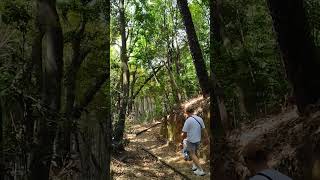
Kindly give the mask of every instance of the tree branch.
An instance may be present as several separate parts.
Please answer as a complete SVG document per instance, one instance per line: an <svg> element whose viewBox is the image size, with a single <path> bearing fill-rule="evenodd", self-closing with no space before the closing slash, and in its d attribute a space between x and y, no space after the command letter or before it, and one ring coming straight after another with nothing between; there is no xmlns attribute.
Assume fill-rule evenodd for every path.
<svg viewBox="0 0 320 180"><path fill-rule="evenodd" d="M76 117L80 117L81 113L89 104L93 99L95 95L100 89L105 82L107 81L110 76L110 72L109 70L105 70L107 71L101 74L96 78L96 83L95 81L94 85L87 89L87 90L84 96L79 104L79 105L76 106L73 111L73 115Z"/></svg>
<svg viewBox="0 0 320 180"><path fill-rule="evenodd" d="M134 94L131 99L132 100L134 100L136 97L147 83L159 72L164 65L162 65L158 67L154 73L155 74L151 74L147 79L146 78L144 82L140 87Z"/></svg>

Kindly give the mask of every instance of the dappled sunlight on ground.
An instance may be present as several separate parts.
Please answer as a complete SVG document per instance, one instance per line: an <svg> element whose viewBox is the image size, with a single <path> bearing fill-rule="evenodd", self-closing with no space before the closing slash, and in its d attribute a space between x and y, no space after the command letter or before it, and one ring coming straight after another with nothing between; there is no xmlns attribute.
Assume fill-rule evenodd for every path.
<svg viewBox="0 0 320 180"><path fill-rule="evenodd" d="M151 125L142 125L130 126L140 130L134 129L135 130L129 129L130 134L125 135L130 141L129 146L126 147L126 153L117 159L124 159L121 161L113 160L112 167L114 174L113 178L117 180L128 179L155 179L176 180L183 179L182 177L166 166L165 166L155 158L145 152L140 148L145 148L154 154L160 159L164 161L192 179L210 179L208 174L209 168L209 162L206 162L202 159L200 159L200 163L202 164L207 175L200 177L194 175L191 169L191 162L185 162L180 151L171 146L165 141L161 138L160 133L160 126L157 126L137 136L134 135L145 128Z"/></svg>
<svg viewBox="0 0 320 180"><path fill-rule="evenodd" d="M153 145L148 149L153 150L157 150L155 151L160 150L164 148L167 148L169 145L167 143L161 146L157 145Z"/></svg>
<svg viewBox="0 0 320 180"><path fill-rule="evenodd" d="M196 178L197 179L210 179L208 174L207 176L202 177L198 177L194 175L191 169L191 162L187 162L183 159L182 154L179 150L177 150L164 141L161 141L160 132L160 126L159 126L152 128L151 131L146 131L148 132L143 133L132 140L132 143L138 143L166 162L170 165L174 167L192 179ZM209 162L206 162L202 159L200 159L200 163L202 164L205 171L207 174L209 171Z"/></svg>

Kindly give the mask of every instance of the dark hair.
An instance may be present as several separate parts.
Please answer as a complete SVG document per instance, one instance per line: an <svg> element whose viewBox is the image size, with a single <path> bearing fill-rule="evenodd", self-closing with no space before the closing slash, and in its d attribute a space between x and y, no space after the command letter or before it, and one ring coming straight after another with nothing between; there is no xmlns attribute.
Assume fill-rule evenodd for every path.
<svg viewBox="0 0 320 180"><path fill-rule="evenodd" d="M187 107L186 109L186 113L194 113L194 108L190 106L191 107Z"/></svg>

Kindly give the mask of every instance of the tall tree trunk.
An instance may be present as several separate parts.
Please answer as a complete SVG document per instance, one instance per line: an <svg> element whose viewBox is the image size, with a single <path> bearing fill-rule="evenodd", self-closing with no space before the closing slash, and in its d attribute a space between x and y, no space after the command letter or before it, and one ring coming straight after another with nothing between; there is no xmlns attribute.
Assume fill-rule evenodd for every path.
<svg viewBox="0 0 320 180"><path fill-rule="evenodd" d="M174 37L172 41L172 46L174 49L174 41L176 45L175 51L176 49L176 54L174 58L175 68L176 73L178 76L179 78L180 74L181 70L182 63L181 65L180 54L180 49L178 41L178 36L177 38L178 32L178 27L177 29L178 23L177 14L177 10L174 9L177 7L172 6L171 12L174 12L170 14L172 15L173 29L173 35ZM181 79L177 79L179 80Z"/></svg>
<svg viewBox="0 0 320 180"><path fill-rule="evenodd" d="M169 77L169 81L171 86L172 91L175 103L178 104L181 102L181 92L180 94L179 89L174 76L172 70L173 69L167 66L166 67L166 68L168 72Z"/></svg>
<svg viewBox="0 0 320 180"><path fill-rule="evenodd" d="M53 143L56 131L57 116L55 114L59 112L60 108L61 88L61 84L63 60L63 36L58 15L56 9L56 2L53 0L37 0L37 9L38 13L37 16L40 26L43 30L45 36L46 50L46 56L44 64L42 87L42 102L49 111L45 114L48 116L41 118L39 125L39 130L37 134L37 143L32 151L32 155L29 179L36 180L44 180L49 179L49 173L53 149Z"/></svg>
<svg viewBox="0 0 320 180"><path fill-rule="evenodd" d="M65 121L61 130L62 132L62 140L59 144L59 149L63 152L61 152L63 157L65 157L70 151L70 147L71 143L70 142L72 130L72 122L74 118L72 114L74 107L76 92L76 80L77 74L80 68L82 63L88 54L90 50L83 50L81 47L81 40L82 40L85 28L86 22L84 15L82 15L80 24L78 30L76 30L74 38L71 43L72 45L72 49L73 53L71 63L67 69L67 71L65 75L65 84L66 98L66 102L65 113L67 117Z"/></svg>
<svg viewBox="0 0 320 180"><path fill-rule="evenodd" d="M115 131L114 138L115 142L120 143L120 144L119 148L123 148L121 141L123 140L124 131L125 127L125 121L128 103L129 97L129 90L130 76L128 64L127 50L126 41L127 43L126 32L126 22L125 13L124 0L120 0L119 9L120 7L120 29L122 45L121 46L121 53L120 57L121 61L121 65L122 89L123 94L121 98L120 105L119 119L115 126Z"/></svg>
<svg viewBox="0 0 320 180"><path fill-rule="evenodd" d="M106 154L105 165L106 165L103 170L104 173L105 171L105 176L102 176L102 179L106 180L110 180L114 178L111 177L111 163L112 145L111 147L112 141L112 120L111 115L112 117L111 108L111 101L110 86L111 88L110 81L110 13L111 11L110 0L105 0L104 5L103 4L104 9L103 11L105 15L106 25L106 66L108 72L109 72L107 76L107 83L106 87L107 97L106 101L107 106L106 111L106 117L103 122L100 123L100 127L102 128L102 132L104 136L105 148L106 151L104 153Z"/></svg>
<svg viewBox="0 0 320 180"><path fill-rule="evenodd" d="M180 10L186 30L187 35L190 49L192 57L193 57L193 62L195 66L196 72L203 95L205 96L209 95L210 91L210 86L208 72L207 72L205 63L201 49L197 36L192 19L192 17L190 11L188 7L188 1L186 0L177 0L178 5Z"/></svg>
<svg viewBox="0 0 320 180"><path fill-rule="evenodd" d="M316 49L312 39L304 8L304 0L284 0L280 1L276 0L268 0L268 5L273 21L273 25L276 32L277 38L282 54L283 60L284 60L288 78L293 86L295 96L298 108L301 113L307 113L307 105L314 104L320 99L320 78L319 80L320 72L320 63L316 56Z"/></svg>
<svg viewBox="0 0 320 180"><path fill-rule="evenodd" d="M210 12L210 71L212 83L210 97L210 126L211 130L210 153L210 165L211 179L222 179L220 180L228 179L228 176L225 170L225 162L227 161L223 153L227 152L227 148L225 138L229 123L228 124L226 109L223 100L223 93L217 82L217 78L214 72L214 62L221 59L221 51L220 49L222 45L221 27L222 25L220 18L220 10L221 0L209 0Z"/></svg>
<svg viewBox="0 0 320 180"><path fill-rule="evenodd" d="M137 69L131 74L132 78L132 81L130 85L130 96L128 104L128 108L127 112L129 115L132 111L133 106L134 102L133 95L134 97L134 92L136 81L138 80L137 73Z"/></svg>
<svg viewBox="0 0 320 180"><path fill-rule="evenodd" d="M175 104L179 104L181 100L181 94L180 94L178 86L175 78L172 71L172 65L173 59L172 54L173 56L172 49L170 47L169 43L168 42L168 46L167 63L166 68L168 72L170 85L171 85L172 92L174 101L175 101ZM169 42L169 39L168 40Z"/></svg>
<svg viewBox="0 0 320 180"><path fill-rule="evenodd" d="M167 20L167 13L166 15L165 10L164 8L163 17L163 26L164 26L166 31L167 31L166 35L167 49L167 60L166 65L165 65L168 72L169 77L169 81L171 85L172 92L175 103L175 104L179 104L181 100L181 95L179 91L179 89L177 85L176 80L173 73L173 68L172 68L174 61L174 48L173 43L174 39L169 36L175 34L168 28L169 24L168 22L170 19L168 18ZM167 3L166 0L165 3ZM170 11L171 13L171 8ZM172 20L173 22L173 17Z"/></svg>
<svg viewBox="0 0 320 180"><path fill-rule="evenodd" d="M4 159L3 148L3 126L4 122L3 124L4 118L4 109L2 108L3 106L2 98L0 96L0 179L4 179L5 167L4 161L3 157Z"/></svg>

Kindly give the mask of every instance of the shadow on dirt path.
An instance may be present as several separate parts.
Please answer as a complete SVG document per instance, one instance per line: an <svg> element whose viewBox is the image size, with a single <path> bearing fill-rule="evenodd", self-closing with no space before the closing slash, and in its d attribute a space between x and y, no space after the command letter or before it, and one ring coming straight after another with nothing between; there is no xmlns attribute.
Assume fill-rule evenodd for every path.
<svg viewBox="0 0 320 180"><path fill-rule="evenodd" d="M142 150L143 147L155 155L160 159L176 169L181 173L185 175L191 179L210 179L209 173L209 162L205 163L203 159L200 160L203 165L205 171L207 175L201 177L194 175L191 169L191 163L184 161L182 155L179 151L174 148L170 147L165 140L160 137L160 126L156 126L136 136L135 134L127 134L127 137L130 141L129 145L126 148L126 152L120 156L124 159L121 161L114 159L112 163L112 167L114 174L114 179L163 179L167 180L173 179L177 180L181 179L185 179L180 175L169 168L163 164L154 157ZM139 129L140 130L150 126L151 125L142 127L135 126L134 128L135 130Z"/></svg>

